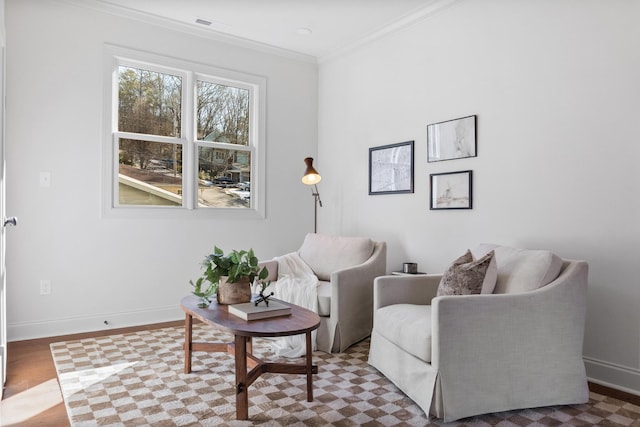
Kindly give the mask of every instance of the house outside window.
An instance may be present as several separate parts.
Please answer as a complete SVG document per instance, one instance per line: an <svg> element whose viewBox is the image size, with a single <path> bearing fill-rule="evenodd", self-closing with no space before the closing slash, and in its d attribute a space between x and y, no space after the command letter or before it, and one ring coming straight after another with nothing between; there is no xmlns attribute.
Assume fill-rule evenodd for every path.
<svg viewBox="0 0 640 427"><path fill-rule="evenodd" d="M118 211L141 212L176 210L217 212L230 211L245 215L242 211L253 212L264 218L264 130L264 99L265 83L264 78L110 46L106 55L109 64L110 110L108 140L104 142L107 159L105 178L105 212L110 215Z"/></svg>

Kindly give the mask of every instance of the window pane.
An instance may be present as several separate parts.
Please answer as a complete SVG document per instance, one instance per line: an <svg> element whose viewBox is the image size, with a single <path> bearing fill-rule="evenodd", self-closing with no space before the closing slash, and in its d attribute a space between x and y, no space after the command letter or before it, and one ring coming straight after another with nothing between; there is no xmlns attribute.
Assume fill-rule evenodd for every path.
<svg viewBox="0 0 640 427"><path fill-rule="evenodd" d="M118 129L122 131L165 136L180 137L181 121L181 111L182 81L181 77L145 70L121 66L119 66L119 94L118 117Z"/></svg>
<svg viewBox="0 0 640 427"><path fill-rule="evenodd" d="M198 176L199 180L198 191L198 201L200 206L210 207L241 208L249 208L251 191L250 187L251 177L251 156L249 151L231 150L207 147L198 147Z"/></svg>
<svg viewBox="0 0 640 427"><path fill-rule="evenodd" d="M243 145L248 145L249 141L249 90L202 81L197 81L197 139L215 142L222 142Z"/></svg>
<svg viewBox="0 0 640 427"><path fill-rule="evenodd" d="M182 146L178 144L172 144L139 140L121 139L119 143L119 178L118 195L119 205L181 206L183 186L182 173Z"/></svg>

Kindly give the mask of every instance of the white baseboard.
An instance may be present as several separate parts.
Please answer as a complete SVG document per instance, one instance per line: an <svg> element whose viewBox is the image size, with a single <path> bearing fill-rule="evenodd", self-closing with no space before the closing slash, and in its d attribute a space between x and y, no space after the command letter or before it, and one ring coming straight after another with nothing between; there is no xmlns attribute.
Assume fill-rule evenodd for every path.
<svg viewBox="0 0 640 427"><path fill-rule="evenodd" d="M627 367L588 357L583 357L586 369L588 380L594 383L611 388L632 394L640 396L640 370L638 369Z"/></svg>
<svg viewBox="0 0 640 427"><path fill-rule="evenodd" d="M106 313L90 316L85 316L69 318L53 319L44 321L7 324L7 335L8 341L17 341L31 339L105 330L165 322L179 320L184 318L184 313L175 305L160 307L151 309L125 312Z"/></svg>

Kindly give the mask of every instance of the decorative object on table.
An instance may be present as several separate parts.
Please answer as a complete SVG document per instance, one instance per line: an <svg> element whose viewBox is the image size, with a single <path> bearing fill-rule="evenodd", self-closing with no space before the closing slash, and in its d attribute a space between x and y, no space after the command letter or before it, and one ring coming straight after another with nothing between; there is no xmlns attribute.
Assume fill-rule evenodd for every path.
<svg viewBox="0 0 640 427"><path fill-rule="evenodd" d="M410 263L407 262L403 263L403 273L412 274L413 274L417 273L418 269L417 267L417 263Z"/></svg>
<svg viewBox="0 0 640 427"><path fill-rule="evenodd" d="M449 209L472 209L472 170L433 174L430 175L430 210Z"/></svg>
<svg viewBox="0 0 640 427"><path fill-rule="evenodd" d="M427 162L433 162L472 157L477 157L476 115L460 118L428 125L427 128Z"/></svg>
<svg viewBox="0 0 640 427"><path fill-rule="evenodd" d="M258 260L254 253L253 249L245 250L233 250L227 254L215 245L213 253L205 257L202 266L205 270L202 276L194 283L190 281L191 285L196 289L192 293L200 298L200 307L207 307L211 302L211 297L215 294L219 304L233 304L251 302L251 284L257 279L262 282L269 275L266 267L259 268Z"/></svg>
<svg viewBox="0 0 640 427"><path fill-rule="evenodd" d="M252 296L251 287L251 282L247 276L239 279L235 282L230 282L224 277L219 281L216 297L218 303L227 305L245 302L249 302Z"/></svg>
<svg viewBox="0 0 640 427"><path fill-rule="evenodd" d="M317 187L317 183L319 183L322 178L318 172L314 169L313 164L313 157L306 157L304 161L306 165L306 169L304 174L302 178L302 182L307 185L313 185L312 194L314 197L314 233L318 232L317 231L317 213L318 205L322 208L322 203Z"/></svg>
<svg viewBox="0 0 640 427"><path fill-rule="evenodd" d="M258 295L258 298L254 301L254 305L258 306L261 302L264 302L267 307L269 306L269 298L274 295L273 291L268 294L269 295L264 295L264 291L268 288L271 283L270 281L266 282L264 280L259 284L261 288Z"/></svg>
<svg viewBox="0 0 640 427"><path fill-rule="evenodd" d="M270 305L260 306L252 302L239 304L233 304L228 306L229 313L248 321L284 316L291 314L291 309L289 306L274 300L272 300Z"/></svg>
<svg viewBox="0 0 640 427"><path fill-rule="evenodd" d="M414 193L414 141L408 141L406 142L369 148L369 195L400 193Z"/></svg>

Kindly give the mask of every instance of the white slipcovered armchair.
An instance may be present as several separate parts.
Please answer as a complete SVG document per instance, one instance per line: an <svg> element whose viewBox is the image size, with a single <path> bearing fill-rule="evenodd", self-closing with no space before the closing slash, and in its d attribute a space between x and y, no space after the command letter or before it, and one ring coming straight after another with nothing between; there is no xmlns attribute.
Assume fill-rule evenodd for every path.
<svg viewBox="0 0 640 427"><path fill-rule="evenodd" d="M321 234L309 233L297 253L318 278L318 312L322 322L317 332L316 343L319 350L326 352L342 352L351 345L368 337L371 333L373 321L373 282L375 278L386 273L386 242L374 242L370 238L358 237L334 236ZM268 280L274 281L278 279L278 262L274 260L260 262L270 270Z"/></svg>
<svg viewBox="0 0 640 427"><path fill-rule="evenodd" d="M583 403L588 401L588 388L582 354L585 321L588 266L584 261L562 259L549 252L517 249L493 245L481 245L472 251L477 259L494 249L497 267L497 283L493 294L436 296L441 275L406 276L385 276L377 278L374 285L374 326L372 331L369 363L385 375L428 414L451 421L480 414L532 407Z"/></svg>

